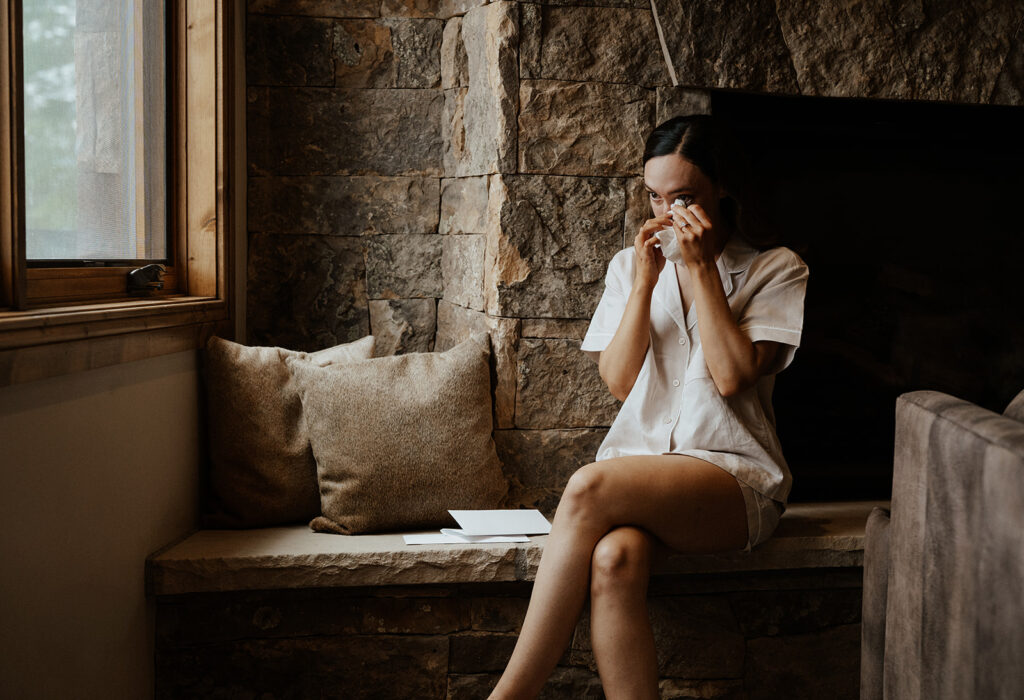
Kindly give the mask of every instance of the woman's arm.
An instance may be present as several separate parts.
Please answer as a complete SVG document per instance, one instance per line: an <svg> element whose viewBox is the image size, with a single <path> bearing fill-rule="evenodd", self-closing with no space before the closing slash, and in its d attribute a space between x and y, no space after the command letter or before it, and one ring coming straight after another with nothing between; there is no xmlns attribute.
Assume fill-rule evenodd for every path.
<svg viewBox="0 0 1024 700"><path fill-rule="evenodd" d="M652 235L671 223L671 214L667 214L646 221L634 239L635 259L634 279L623 316L611 341L599 355L599 373L613 395L622 402L628 396L643 365L650 340L650 311L652 294L666 261L660 250L652 246L658 241Z"/></svg>
<svg viewBox="0 0 1024 700"><path fill-rule="evenodd" d="M742 392L754 385L775 359L778 349L778 343L771 341L760 341L752 343L748 336L738 327L727 301L717 265L703 261L687 264L693 282L699 332L709 372L721 395L728 397Z"/></svg>
<svg viewBox="0 0 1024 700"><path fill-rule="evenodd" d="M653 287L645 288L643 284L639 285L634 281L623 316L613 338L599 356L599 373L614 397L622 401L628 396L643 365L650 339L650 310Z"/></svg>
<svg viewBox="0 0 1024 700"><path fill-rule="evenodd" d="M755 343L738 327L728 303L716 263L714 250L718 235L701 206L695 204L688 208L676 205L671 208L678 215L673 223L684 259L693 284L699 332L709 372L721 395L728 397L742 392L754 385L772 363L778 351L778 343L771 341L759 341Z"/></svg>

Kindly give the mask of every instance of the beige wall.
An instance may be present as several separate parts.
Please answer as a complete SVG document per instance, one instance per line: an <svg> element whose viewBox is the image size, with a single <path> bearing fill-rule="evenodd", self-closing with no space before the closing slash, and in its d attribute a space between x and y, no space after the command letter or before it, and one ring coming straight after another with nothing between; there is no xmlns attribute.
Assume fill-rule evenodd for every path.
<svg viewBox="0 0 1024 700"><path fill-rule="evenodd" d="M191 351L18 385L0 388L0 698L152 698L154 646L153 603L145 596L144 565L146 556L187 534L196 525L201 441L197 352ZM236 65L236 155L232 214L237 230L245 231L244 1L234 0ZM237 271L233 309L237 337L244 338L246 246L243 234L232 247Z"/></svg>
<svg viewBox="0 0 1024 700"><path fill-rule="evenodd" d="M145 556L187 533L196 521L199 442L196 352L187 352L0 389L0 630L0 698L152 698L153 608L144 591Z"/></svg>
<svg viewBox="0 0 1024 700"><path fill-rule="evenodd" d="M201 443L197 352L189 351L0 389L0 698L152 698L154 637L152 601L145 596L144 567L146 555L186 535L196 524ZM236 157L232 212L236 229L245 232L244 1L234 0L236 22ZM234 304L237 337L245 338L245 236L238 236L233 249L237 268Z"/></svg>

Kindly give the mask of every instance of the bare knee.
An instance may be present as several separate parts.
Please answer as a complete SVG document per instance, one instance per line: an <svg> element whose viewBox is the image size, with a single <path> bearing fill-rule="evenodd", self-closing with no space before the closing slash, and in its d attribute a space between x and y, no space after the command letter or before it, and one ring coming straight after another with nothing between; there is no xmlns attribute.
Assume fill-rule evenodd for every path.
<svg viewBox="0 0 1024 700"><path fill-rule="evenodd" d="M591 463L577 470L570 478L563 492L558 508L564 515L573 519L588 518L598 515L601 509L600 505L604 489L605 478L604 469L599 463Z"/></svg>
<svg viewBox="0 0 1024 700"><path fill-rule="evenodd" d="M639 528L631 527L620 527L612 530L598 541L592 556L591 577L591 594L597 596L611 592L645 590L649 575L652 544L651 536Z"/></svg>

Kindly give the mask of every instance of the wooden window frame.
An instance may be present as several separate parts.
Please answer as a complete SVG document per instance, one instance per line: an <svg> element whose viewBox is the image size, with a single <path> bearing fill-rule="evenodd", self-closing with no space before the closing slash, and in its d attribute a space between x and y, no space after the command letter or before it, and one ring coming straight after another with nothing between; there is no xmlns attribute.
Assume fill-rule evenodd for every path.
<svg viewBox="0 0 1024 700"><path fill-rule="evenodd" d="M21 72L21 0L0 0L0 179L0 386L200 347L213 334L232 336L233 248L229 175L234 153L234 96L233 0L168 0L170 24L167 40L169 47L169 179L167 187L172 260L166 277L167 291L142 298L128 297L125 284L129 267L79 268L27 268L25 263L24 148Z"/></svg>

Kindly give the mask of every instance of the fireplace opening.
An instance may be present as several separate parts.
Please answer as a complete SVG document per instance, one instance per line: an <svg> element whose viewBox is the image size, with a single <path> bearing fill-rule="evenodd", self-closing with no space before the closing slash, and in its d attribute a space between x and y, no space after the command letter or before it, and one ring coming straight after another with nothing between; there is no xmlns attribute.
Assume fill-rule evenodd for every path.
<svg viewBox="0 0 1024 700"><path fill-rule="evenodd" d="M802 343L795 362L779 376L774 393L778 432L794 476L792 501L890 498L896 397L903 392L924 389L946 392L1001 413L1024 382L1024 108L883 100L775 96L728 91L712 91L712 113L729 120L750 154L769 218L782 243L800 254L810 267Z"/></svg>

